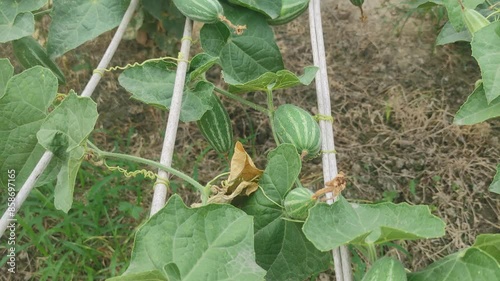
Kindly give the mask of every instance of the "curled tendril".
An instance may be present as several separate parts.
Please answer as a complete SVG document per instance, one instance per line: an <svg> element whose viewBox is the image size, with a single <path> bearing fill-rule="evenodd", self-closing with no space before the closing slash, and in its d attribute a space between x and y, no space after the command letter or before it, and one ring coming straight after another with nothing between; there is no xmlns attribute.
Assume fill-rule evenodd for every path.
<svg viewBox="0 0 500 281"><path fill-rule="evenodd" d="M182 58L181 54L179 52L179 56L177 58L173 57L163 57L151 59L146 60L141 63L136 62L132 64L128 64L124 66L118 66L110 67L105 69L99 68L94 69L93 71L94 75L96 73L100 75L100 76L104 76L104 72L108 72L120 70L125 70L133 67L142 66L150 62L165 61L170 60L180 62L185 62L189 63L190 62Z"/></svg>

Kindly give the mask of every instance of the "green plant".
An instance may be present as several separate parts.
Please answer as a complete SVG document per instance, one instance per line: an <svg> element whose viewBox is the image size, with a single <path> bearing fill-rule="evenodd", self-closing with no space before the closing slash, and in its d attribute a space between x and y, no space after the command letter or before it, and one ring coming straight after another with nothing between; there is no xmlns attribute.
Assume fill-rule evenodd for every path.
<svg viewBox="0 0 500 281"><path fill-rule="evenodd" d="M319 1L313 0L310 12L315 60L320 67L306 67L300 77L285 68L268 19L278 18L282 10L282 2L233 1L236 5L210 0L195 0L176 4L188 17L207 22L200 31L200 44L204 51L188 61L192 21L187 20L180 55L176 58L168 57L156 58L122 67L108 68L105 59L94 72L94 82L109 71L123 70L117 80L137 101L169 111L165 152L159 162L131 155L104 151L88 140L97 119L97 106L89 97L93 90L84 90L81 97L72 91L63 96L57 94L58 80L51 69L35 66L15 75L13 67L7 59L0 59L0 110L6 114L0 121L0 131L4 132L0 141L0 151L7 151L12 157L2 154L2 171L14 169L17 184L32 188L34 184L49 184L55 181L53 207L67 213L77 202L73 202L75 182L79 179L80 166L87 161L93 165L122 173L127 178L143 177L156 180L155 192L161 193L170 187L169 174L177 177L189 184L199 193L200 201L188 208L179 195L172 195L166 204L155 193L151 217L139 227L135 235L130 263L122 274L108 280L302 280L328 269L332 262L331 250L335 256L335 271L341 280L349 280L350 263L342 268L348 246L356 247L370 266L368 272L360 265L356 274L364 280L496 280L500 278L498 245L500 234L487 234L478 236L473 246L451 255L418 272L406 272L400 261L381 256L380 249L392 241L435 238L444 235L445 223L432 214L428 206L392 203L364 204L350 203L340 194L346 184L344 177L336 172L333 142L329 108L321 106L318 116L322 126L320 137L317 133L318 124L307 112L294 106L281 105L275 110L275 91L310 84L316 76L318 94L328 94L324 51L320 46L322 31L319 22ZM243 108L257 109L268 120L277 146L268 153L264 170L258 169L239 141L234 146L229 173L222 173L204 184L171 166L173 145L178 122L195 122L219 105L212 103L215 92L224 95ZM133 0L126 14L124 5L110 6L60 0L54 3L46 53L51 58L57 57L104 31L116 26L123 16L125 23L129 20L137 2ZM300 187L299 178L303 164L303 149L312 157L321 152L331 168L325 168L325 188L312 195ZM22 3L16 9L1 3L8 27L0 33L0 41L6 42L30 35L30 29L16 21L17 16L32 19L32 11L43 6L44 1ZM227 115L220 113L216 119L224 118L223 131L211 131L209 135L218 150L227 152L228 130ZM76 230L78 245L67 243L63 245L84 256L89 247L82 247L83 228L68 228L66 222L61 227L71 237ZM204 73L215 65L221 66L227 90L219 88L205 78ZM500 38L495 22L475 32L474 38L489 43ZM239 93L262 91L266 96L266 108L244 99ZM117 208L137 218L142 211L134 203L117 203ZM105 19L98 19L97 27L90 32L86 25L95 20L86 18L91 11L109 14ZM486 74L482 85L485 98L496 99L495 92L485 92L497 81ZM130 166L126 169L111 161L138 163L152 167L159 172ZM73 37L62 27L73 22L82 23L75 28L79 36ZM497 52L492 48L480 49L480 58ZM327 192L326 202L316 202L317 196ZM0 178L5 186L12 186L12 178ZM48 254L52 250L35 243L40 251ZM231 22L245 23L245 27L235 27ZM493 35L493 39L480 36L482 32ZM498 60L487 64L498 69ZM71 258L72 253L63 253L62 259ZM43 170L35 169L39 159ZM26 112L19 104L31 106ZM55 270L61 269L59 260L54 266ZM90 278L98 273L87 271ZM76 13L69 19L67 11ZM295 200L296 193L304 202ZM31 239L38 239L32 232Z"/></svg>

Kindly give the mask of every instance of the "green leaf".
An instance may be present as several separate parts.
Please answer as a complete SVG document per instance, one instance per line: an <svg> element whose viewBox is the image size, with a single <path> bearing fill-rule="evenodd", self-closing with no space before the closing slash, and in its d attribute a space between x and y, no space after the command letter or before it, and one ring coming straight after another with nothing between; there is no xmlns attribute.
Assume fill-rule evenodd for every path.
<svg viewBox="0 0 500 281"><path fill-rule="evenodd" d="M237 35L229 32L229 29L223 23L209 24L204 25L200 32L200 38L203 49L209 54L215 57L219 57L224 76L224 80L230 84L242 84L255 79L267 72L275 72L284 68L281 54L275 42L273 32L271 28L267 23L265 16L258 13L249 11L244 8L236 6L223 5L225 16L234 24L245 24L247 28L242 35Z"/></svg>
<svg viewBox="0 0 500 281"><path fill-rule="evenodd" d="M309 85L314 78L318 68L313 66L309 66L304 68L304 73L302 76L298 76L288 70L280 70L275 73L267 72L263 74L257 78L251 81L247 82L243 84L232 84L230 88L231 91L241 93L241 92L260 91L265 91L268 89L272 89L272 90L289 88L294 87L300 85Z"/></svg>
<svg viewBox="0 0 500 281"><path fill-rule="evenodd" d="M117 26L120 22L128 5L128 1L102 0L89 1L87 0L53 0L53 10L51 13L52 21L50 26L47 46L47 50L51 58L58 57L67 52L111 29Z"/></svg>
<svg viewBox="0 0 500 281"><path fill-rule="evenodd" d="M0 1L0 43L4 43L9 41L14 40L30 35L34 32L34 15L30 12L39 9L48 1L46 0L33 0L29 1L19 0Z"/></svg>
<svg viewBox="0 0 500 281"><path fill-rule="evenodd" d="M366 274L362 280L363 281L406 281L407 279L405 270L403 265L399 261L387 256L377 260Z"/></svg>
<svg viewBox="0 0 500 281"><path fill-rule="evenodd" d="M500 268L496 260L481 250L473 247L448 256L435 262L425 269L418 272L408 274L408 281L427 281L431 280L436 281L454 281L458 280L463 281L483 281L500 280Z"/></svg>
<svg viewBox="0 0 500 281"><path fill-rule="evenodd" d="M79 146L72 150L60 160L61 164L60 165L61 167L57 175L57 181L54 192L54 204L55 208L64 211L66 214L70 209L73 202L73 195L76 178L84 155L85 151L83 147Z"/></svg>
<svg viewBox="0 0 500 281"><path fill-rule="evenodd" d="M470 42L472 39L471 35L467 28L463 28L462 31L458 32L456 31L449 21L443 26L443 27L440 32L436 39L436 45L443 45L452 43L460 41L463 41Z"/></svg>
<svg viewBox="0 0 500 281"><path fill-rule="evenodd" d="M462 18L462 10L460 4L457 0L443 0L443 4L446 8L448 14L448 18L450 22L457 32L465 28L465 24ZM484 2L484 0L461 0L465 8L473 9L480 4Z"/></svg>
<svg viewBox="0 0 500 281"><path fill-rule="evenodd" d="M0 112L2 112L2 118L0 118L0 171L2 175L7 175L7 170L12 169L16 170L16 185L19 189L27 178L45 151L38 143L36 135L48 113L48 109L57 94L57 90L58 84L57 79L50 70L39 66L36 66L10 78L5 88L5 93L0 100ZM0 66L2 68L1 73L8 73L11 69L4 61ZM0 176L1 185L5 187L7 183L5 177ZM8 75L1 75L5 78Z"/></svg>
<svg viewBox="0 0 500 281"><path fill-rule="evenodd" d="M255 230L255 248L258 264L268 271L266 276L266 280L275 280L302 281L312 274L327 270L331 257L330 253L323 253L316 249L304 236L301 230L302 223L288 221L283 219L283 210L280 204L297 179L301 168L300 158L294 146L289 144L283 144L269 153L267 166L259 182L260 189L242 204L242 209L248 214L254 216Z"/></svg>
<svg viewBox="0 0 500 281"><path fill-rule="evenodd" d="M498 164L497 167L497 171L493 180L491 184L490 183L489 191L499 194L500 194L500 164Z"/></svg>
<svg viewBox="0 0 500 281"><path fill-rule="evenodd" d="M500 21L497 21L477 31L474 36L471 43L472 51L472 55L477 61L480 67L481 71L485 95L488 103L493 103L500 95Z"/></svg>
<svg viewBox="0 0 500 281"><path fill-rule="evenodd" d="M217 63L218 59L218 57L214 57L206 53L200 53L196 55L195 55L192 59L189 66L189 80L194 80L207 71L215 64Z"/></svg>
<svg viewBox="0 0 500 281"><path fill-rule="evenodd" d="M492 257L500 264L500 234L481 234L476 237L476 240L473 246L474 247L480 249L491 256Z"/></svg>
<svg viewBox="0 0 500 281"><path fill-rule="evenodd" d="M275 44L260 38L254 38L246 36L242 36L237 38L234 38L223 47L220 55L221 67L223 68L224 80L229 84L233 84L244 83L254 79L267 72L274 72L283 68L281 55Z"/></svg>
<svg viewBox="0 0 500 281"><path fill-rule="evenodd" d="M131 93L133 98L147 104L153 105L165 110L169 109L173 93L175 78L175 70L171 69L172 64L167 62L149 62L143 65L127 69L119 76L118 80L121 86ZM187 122L199 120L207 110L211 109L210 100L210 96L215 86L209 82L201 81L195 85L194 89L185 88L180 117L180 121Z"/></svg>
<svg viewBox="0 0 500 281"><path fill-rule="evenodd" d="M76 177L85 151L82 146L94 128L98 116L96 103L87 97L78 97L74 91L70 91L69 95L48 115L37 133L37 137L39 142L44 148L53 152L56 157L60 159L62 166L57 176L57 183L55 189L55 196L54 203L56 208L66 212L70 210L73 200L73 193Z"/></svg>
<svg viewBox="0 0 500 281"><path fill-rule="evenodd" d="M196 84L194 89L187 89L185 90L182 102L180 116L180 120L184 122L188 122L200 120L206 111L212 109L211 102L211 96L213 91L215 87L211 82L201 81Z"/></svg>
<svg viewBox="0 0 500 281"><path fill-rule="evenodd" d="M80 146L85 143L88 137L93 130L98 117L97 108L97 104L91 99L87 97L78 97L74 91L70 91L69 95L47 116L40 129L37 133L37 137L40 144L46 149L52 151L57 157L64 157L66 153Z"/></svg>
<svg viewBox="0 0 500 281"><path fill-rule="evenodd" d="M281 11L282 1L280 0L269 0L265 1L251 0L229 0L230 3L236 4L261 13L273 19L279 16Z"/></svg>
<svg viewBox="0 0 500 281"><path fill-rule="evenodd" d="M229 28L224 24L220 22L213 24L204 24L200 31L200 39L201 45L204 51L208 54L214 57L218 57L223 46L224 46L231 35Z"/></svg>
<svg viewBox="0 0 500 281"><path fill-rule="evenodd" d="M106 279L106 281L173 281L166 278L160 271L156 270L151 270L153 271L148 271L121 276Z"/></svg>
<svg viewBox="0 0 500 281"><path fill-rule="evenodd" d="M453 123L459 125L470 125L478 123L486 120L492 118L500 116L500 97L494 100L488 104L483 87L483 83L481 83L473 92L468 98L466 102L462 105L456 114Z"/></svg>
<svg viewBox="0 0 500 281"><path fill-rule="evenodd" d="M303 230L307 238L320 250L327 251L346 244L352 244L365 246L371 244L378 244L395 240L411 240L423 238L433 238L442 236L445 232L445 223L437 217L431 214L428 206L413 206L406 203L396 204L391 203L369 204L350 204L341 196L338 201L330 205L319 203L309 210L309 216L304 225Z"/></svg>
<svg viewBox="0 0 500 281"><path fill-rule="evenodd" d="M181 280L185 281L214 280L262 280L266 272L255 263L253 228L252 218L233 206L224 204L211 204L207 206L192 209L186 207L178 195L172 195L165 207L147 221L138 231L136 235L130 265L122 277L111 278L107 280L132 280L130 279L121 279L134 274L158 271L162 273L164 280Z"/></svg>
<svg viewBox="0 0 500 281"><path fill-rule="evenodd" d="M2 59L4 58L0 59L0 99L5 93L5 92L8 80L10 80L13 75L14 71L13 67L8 59Z"/></svg>
<svg viewBox="0 0 500 281"><path fill-rule="evenodd" d="M57 65L50 59L45 50L33 37L27 36L12 42L14 53L16 57L26 70L27 69L39 65L48 68L53 71L53 72L61 83L63 84L65 83L65 79L64 75Z"/></svg>

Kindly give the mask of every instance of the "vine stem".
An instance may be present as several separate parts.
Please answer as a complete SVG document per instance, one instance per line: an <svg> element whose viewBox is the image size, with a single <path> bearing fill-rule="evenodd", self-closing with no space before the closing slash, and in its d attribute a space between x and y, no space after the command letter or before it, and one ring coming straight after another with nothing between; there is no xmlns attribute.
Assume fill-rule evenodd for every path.
<svg viewBox="0 0 500 281"><path fill-rule="evenodd" d="M267 112L269 119L270 124L274 140L277 146L281 143L280 142L277 136L274 123L274 113L275 111L273 101L273 94L271 89L268 89L266 93L267 93L267 108L268 106Z"/></svg>
<svg viewBox="0 0 500 281"><path fill-rule="evenodd" d="M320 0L311 0L309 6L309 14L310 32L314 64L318 66L319 70L316 75L316 88L319 114L327 116L331 116L330 94L327 70L322 25ZM352 281L352 272L349 252L346 245L332 250L333 254L336 278L337 281ZM335 151L333 129L332 124L326 120L319 120L322 140L322 151ZM324 182L334 179L338 172L337 168L336 153L323 153L322 157ZM328 199L327 203L332 205L335 199L331 192L326 194Z"/></svg>
<svg viewBox="0 0 500 281"><path fill-rule="evenodd" d="M184 180L189 183L201 192L203 192L204 188L201 184L188 175L174 168L167 166L161 164L155 161L139 157L126 154L115 153L103 151L98 148L90 142L87 143L100 157L105 158L115 158L122 159L148 165L159 169L160 170L164 170Z"/></svg>
<svg viewBox="0 0 500 281"><path fill-rule="evenodd" d="M49 151L45 151L41 158L17 194L13 202L13 209L7 209L0 220L0 238L4 233L11 220L13 220L15 215L18 211L32 190L37 180L47 167L54 155ZM100 62L98 68L106 68L115 52L122 38L127 26L130 21L139 2L139 0L131 0L131 1L109 45ZM84 97L90 97L92 94L101 77L99 74L95 73L90 79L81 95Z"/></svg>
<svg viewBox="0 0 500 281"><path fill-rule="evenodd" d="M217 87L215 87L215 91L221 94L237 101L240 103L245 105L253 109L267 114L268 110L265 108L247 100L241 97L231 93L227 91Z"/></svg>
<svg viewBox="0 0 500 281"><path fill-rule="evenodd" d="M172 98L166 127L164 140L161 153L160 163L166 166L170 167L172 163L172 159L175 145L176 134L178 126L183 93L187 69L188 65L189 53L191 45L191 38L193 22L188 18L186 18L180 52L179 55L180 59L177 68ZM154 185L154 193L151 206L150 215L151 217L160 210L165 204L167 196L167 188L164 183L158 182ZM158 175L162 178L168 179L169 175L163 170L159 170ZM201 196L204 201L206 196Z"/></svg>
<svg viewBox="0 0 500 281"><path fill-rule="evenodd" d="M367 247L367 251L368 257L370 261L370 265L372 266L375 262L377 259L377 252L374 244L371 243L366 246Z"/></svg>

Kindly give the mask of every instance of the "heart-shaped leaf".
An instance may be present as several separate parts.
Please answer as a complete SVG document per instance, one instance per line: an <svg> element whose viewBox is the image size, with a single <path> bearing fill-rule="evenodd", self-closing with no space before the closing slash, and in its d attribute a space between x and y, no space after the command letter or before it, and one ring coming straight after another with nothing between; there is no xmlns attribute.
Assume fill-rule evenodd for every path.
<svg viewBox="0 0 500 281"><path fill-rule="evenodd" d="M463 281L483 281L500 280L500 266L492 257L481 250L477 248L472 247L457 253L455 253L433 263L430 266L423 270L415 273L408 274L408 281L427 281L431 280L436 281L454 281L458 280Z"/></svg>
<svg viewBox="0 0 500 281"><path fill-rule="evenodd" d="M333 249L346 244L366 245L383 243L388 241L405 239L410 240L424 238L433 238L442 236L445 232L445 223L437 217L431 214L428 206L413 206L405 203L397 204L390 203L370 204L350 204L341 195L337 201L331 205L320 203L309 210L309 215L304 225L303 229L306 236L318 249L325 251Z"/></svg>
<svg viewBox="0 0 500 281"><path fill-rule="evenodd" d="M301 281L312 274L327 270L332 255L327 252L320 252L307 240L301 230L302 224L283 219L283 209L280 204L297 179L301 168L300 158L295 147L289 144L283 144L268 154L268 163L259 183L261 188L242 204L242 208L247 214L255 216L255 246L257 263L267 270L266 280L274 280Z"/></svg>
<svg viewBox="0 0 500 281"><path fill-rule="evenodd" d="M262 280L266 272L255 263L253 228L253 219L240 210L230 205L222 204L211 204L203 207L191 209L186 207L178 195L174 195L170 198L165 207L147 221L138 231L136 235L130 264L123 276L112 278L107 280L131 280L128 276L142 274L155 276L160 272L165 280L181 280L185 281L214 280Z"/></svg>

